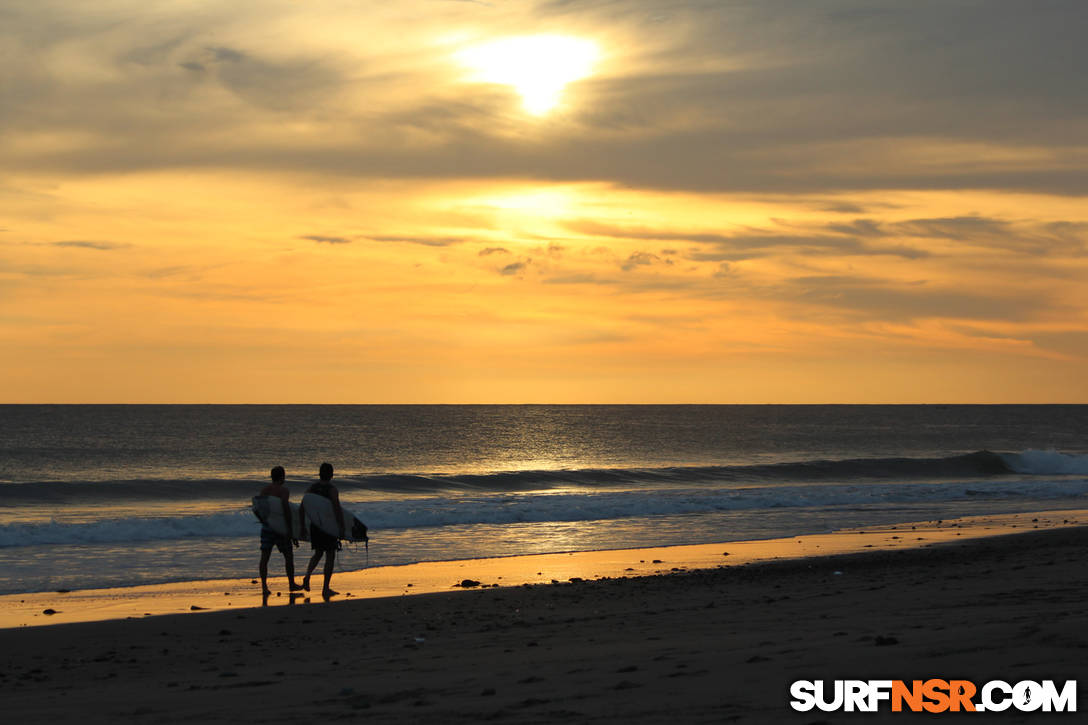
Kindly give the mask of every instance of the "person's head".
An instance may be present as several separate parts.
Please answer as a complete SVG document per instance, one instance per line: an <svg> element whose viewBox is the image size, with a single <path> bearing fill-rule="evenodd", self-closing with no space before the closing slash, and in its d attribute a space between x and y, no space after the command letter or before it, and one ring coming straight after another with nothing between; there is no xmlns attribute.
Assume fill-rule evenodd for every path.
<svg viewBox="0 0 1088 725"><path fill-rule="evenodd" d="M319 476L322 481L329 481L332 479L334 472L333 466L327 462L321 464L319 471Z"/></svg>
<svg viewBox="0 0 1088 725"><path fill-rule="evenodd" d="M280 483L284 482L285 478L285 469L281 466L276 466L271 469L271 479L273 483Z"/></svg>

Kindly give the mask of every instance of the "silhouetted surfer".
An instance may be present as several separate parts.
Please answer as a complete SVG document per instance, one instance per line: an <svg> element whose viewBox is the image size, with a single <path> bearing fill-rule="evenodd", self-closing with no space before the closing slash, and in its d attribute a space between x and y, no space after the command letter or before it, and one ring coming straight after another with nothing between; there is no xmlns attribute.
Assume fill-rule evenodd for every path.
<svg viewBox="0 0 1088 725"><path fill-rule="evenodd" d="M332 590L330 585L337 551L340 547L339 540L345 536L343 513L339 501L338 490L331 482L334 473L333 466L326 462L321 464L319 471L319 479L310 486L308 492L327 498L331 501L339 529L339 537L335 537L325 532L314 524L310 523L310 535L311 545L314 552L309 563L302 585L306 591L310 591L310 576L323 556L325 555L323 597L327 599L339 593ZM305 520L305 502L303 502L302 520Z"/></svg>
<svg viewBox="0 0 1088 725"><path fill-rule="evenodd" d="M285 523L287 528L287 535L282 535L262 524L260 535L260 545L261 551L259 570L263 595L267 597L271 592L267 585L267 576L268 564L273 547L278 548L284 557L286 573L289 580L289 591L298 591L303 588L295 582L292 544L298 546L298 532L292 531L292 518L290 514L289 501L290 492L285 485L285 469L281 466L275 466L271 471L271 482L260 491L259 495L279 498L282 502Z"/></svg>

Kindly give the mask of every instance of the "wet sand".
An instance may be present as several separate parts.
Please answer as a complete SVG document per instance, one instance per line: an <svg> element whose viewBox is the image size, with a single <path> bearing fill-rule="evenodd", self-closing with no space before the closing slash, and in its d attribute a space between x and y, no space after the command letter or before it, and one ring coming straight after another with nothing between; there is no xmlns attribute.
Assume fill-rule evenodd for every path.
<svg viewBox="0 0 1088 725"><path fill-rule="evenodd" d="M487 588L654 575L732 566L785 559L862 552L874 549L899 549L924 547L965 538L992 536L1026 530L1088 524L1088 511L1063 511L972 517L943 521L929 521L778 539L636 549L593 551L423 563L335 573L332 587L342 594L337 600L402 596L457 590L467 580L471 588ZM314 573L312 594L290 597L281 556L275 551L269 567L271 596L263 599L258 581L252 578L193 581L120 588L46 592L0 596L0 629L5 628L240 609L261 606L286 606L320 602L321 569ZM296 550L296 569L303 569L310 552L306 545Z"/></svg>
<svg viewBox="0 0 1088 725"><path fill-rule="evenodd" d="M961 523L947 522L765 542L517 558L387 568L337 576L333 586L354 596L333 602L259 607L258 586L242 579L228 596L217 583L169 585L180 589L140 601L187 605L182 613L146 617L128 614L131 599L96 614L138 618L0 629L0 689L6 718L14 722L286 722L331 720L381 722L799 722L914 720L911 714L852 715L791 712L788 684L797 679L1048 679L1088 681L1088 527L1071 525L1087 513L1068 511ZM60 614L38 616L53 623L79 608L80 592L42 594ZM971 722L1069 720L1070 715L1009 714L971 716ZM467 578L503 586L451 591L453 583ZM1029 533L972 538L977 535L1025 530ZM390 586L395 596L368 598ZM403 597L430 587L443 592ZM188 610L205 602L218 611ZM0 603L10 615L10 596Z"/></svg>

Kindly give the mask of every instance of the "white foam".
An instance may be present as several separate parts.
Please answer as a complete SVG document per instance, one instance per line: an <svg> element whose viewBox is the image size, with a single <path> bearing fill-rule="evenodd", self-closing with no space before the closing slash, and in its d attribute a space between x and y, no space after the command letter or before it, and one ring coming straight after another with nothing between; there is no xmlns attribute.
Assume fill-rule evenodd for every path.
<svg viewBox="0 0 1088 725"><path fill-rule="evenodd" d="M743 488L711 488L542 494L483 494L370 501L359 504L347 502L377 536L382 529L413 529L460 525L595 521L641 517L715 512L771 510L818 507L842 507L994 500L1032 500L1051 501L1088 495L1088 478L1006 478L999 480L972 480L940 483L836 484L785 485ZM157 541L193 538L256 536L260 526L247 507L225 512L164 517L105 518L83 522L12 523L0 526L0 547Z"/></svg>
<svg viewBox="0 0 1088 725"><path fill-rule="evenodd" d="M1003 456L1011 469L1019 473L1033 475L1088 475L1088 455L1074 455L1061 453L1053 450L1028 450L1017 454L1007 454Z"/></svg>

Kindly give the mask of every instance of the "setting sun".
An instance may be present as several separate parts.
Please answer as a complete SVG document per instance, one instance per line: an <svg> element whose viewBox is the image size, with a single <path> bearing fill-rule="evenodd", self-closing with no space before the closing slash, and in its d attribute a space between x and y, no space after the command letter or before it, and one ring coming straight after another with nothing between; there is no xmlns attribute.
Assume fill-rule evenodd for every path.
<svg viewBox="0 0 1088 725"><path fill-rule="evenodd" d="M541 115L554 109L559 104L564 87L569 83L589 76L599 55L596 44L577 37L550 35L536 35L507 38L469 48L458 54L460 61L474 71L473 80L512 86L521 95L524 109L535 115Z"/></svg>

